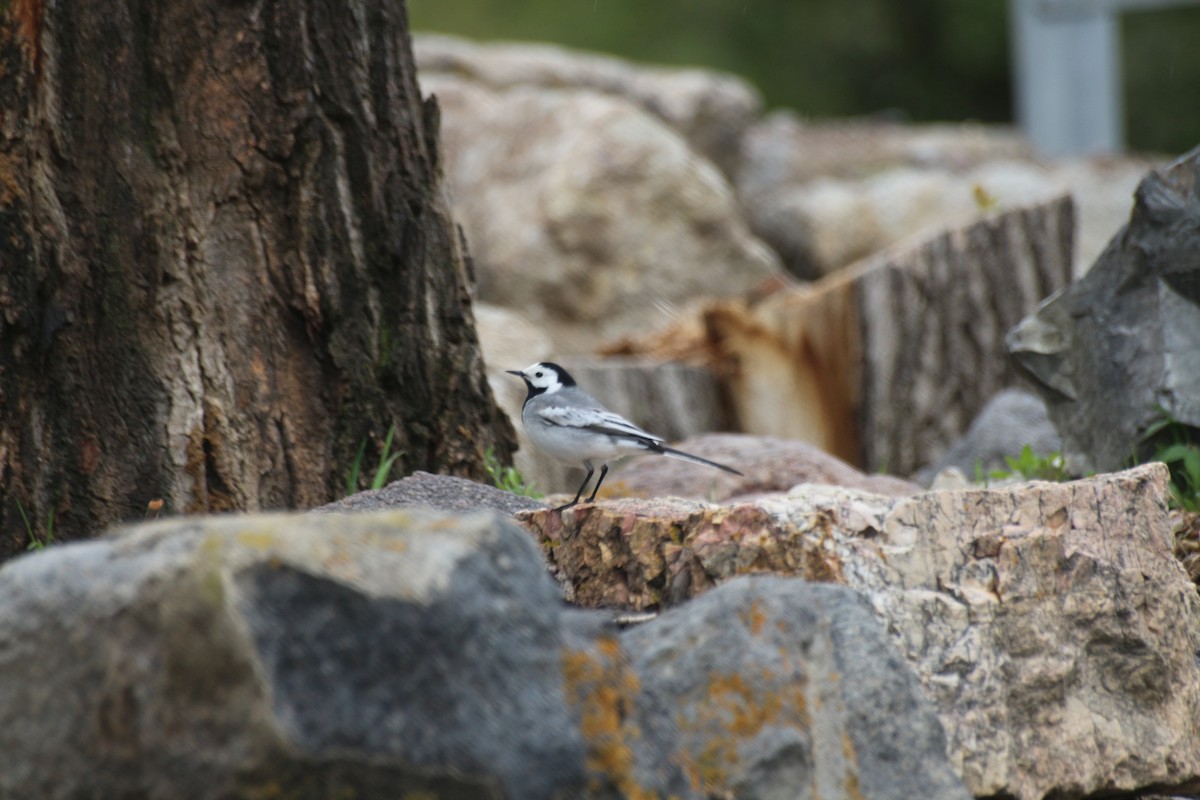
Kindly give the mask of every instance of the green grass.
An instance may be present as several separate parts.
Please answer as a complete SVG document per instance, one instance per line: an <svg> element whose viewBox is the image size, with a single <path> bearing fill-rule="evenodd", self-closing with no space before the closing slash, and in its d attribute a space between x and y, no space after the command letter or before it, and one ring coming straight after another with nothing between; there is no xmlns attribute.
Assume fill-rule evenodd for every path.
<svg viewBox="0 0 1200 800"><path fill-rule="evenodd" d="M518 470L510 466L503 466L495 455L493 447L489 447L485 453L484 468L496 487L502 490L536 499L541 499L543 495L532 482L526 482Z"/></svg>
<svg viewBox="0 0 1200 800"><path fill-rule="evenodd" d="M17 499L17 507L26 529L28 542L26 549L28 551L41 550L54 543L54 510L50 509L43 534L39 535L30 521L20 500Z"/></svg>
<svg viewBox="0 0 1200 800"><path fill-rule="evenodd" d="M1005 456L1006 469L985 470L981 461L977 460L975 464L974 476L975 482L986 486L992 480L1003 480L1016 477L1026 480L1038 480L1060 482L1071 480L1073 476L1068 473L1063 455L1057 451L1044 455L1035 453L1031 446L1026 444L1017 456Z"/></svg>
<svg viewBox="0 0 1200 800"><path fill-rule="evenodd" d="M1138 451L1129 458L1128 466L1154 462L1163 462L1170 471L1170 502L1173 507L1200 514L1200 430L1177 419L1165 408L1158 404L1155 408L1158 416L1141 436ZM1066 470L1063 454L1056 452L1045 455L1035 454L1027 444L1018 456L1006 458L1008 469L985 471L980 461L975 464L975 481L986 485L989 480L1001 480L1017 476L1027 480L1065 481L1073 478Z"/></svg>
<svg viewBox="0 0 1200 800"><path fill-rule="evenodd" d="M379 462L377 466L369 488L373 490L382 488L387 482L395 462L403 455L403 451L391 452L396 429L394 423L389 429L385 439ZM365 437L361 442L354 460L346 478L346 494L350 495L359 491L359 481L367 444Z"/></svg>
<svg viewBox="0 0 1200 800"><path fill-rule="evenodd" d="M1011 475L1019 475L1027 480L1039 480L1060 482L1072 479L1065 467L1065 461L1061 452L1053 452L1045 455L1035 454L1030 445L1025 445L1018 456L1014 457L1010 456L1004 458L1008 466L1008 471L1000 471L1000 475L994 477L1007 477Z"/></svg>
<svg viewBox="0 0 1200 800"><path fill-rule="evenodd" d="M1142 462L1155 461L1165 463L1171 473L1170 488L1172 505L1190 512L1200 512L1200 441L1200 432L1175 418L1168 410L1160 405L1155 407L1160 417L1148 426L1141 439L1144 453L1149 453L1147 458L1138 460Z"/></svg>

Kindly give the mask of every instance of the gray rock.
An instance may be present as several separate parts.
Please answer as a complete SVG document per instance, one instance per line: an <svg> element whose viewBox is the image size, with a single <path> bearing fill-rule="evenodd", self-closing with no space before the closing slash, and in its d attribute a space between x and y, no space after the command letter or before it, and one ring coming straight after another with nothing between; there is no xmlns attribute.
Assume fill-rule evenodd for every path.
<svg viewBox="0 0 1200 800"><path fill-rule="evenodd" d="M0 719L7 766L0 773L0 797L43 798L338 796L394 798L407 792L445 797L549 798L583 792L585 742L564 698L559 648L560 599L527 534L489 514L452 518L394 511L368 515L238 516L172 521L141 527L116 538L55 548L8 563L0 572Z"/></svg>
<svg viewBox="0 0 1200 800"><path fill-rule="evenodd" d="M1161 170L1151 172L1139 186L1129 223L1111 242L1094 267L1084 277L1050 299L1009 333L1007 346L1014 359L1032 376L1063 439L1069 466L1077 472L1118 469L1138 448L1141 435L1158 417L1157 405L1166 408L1173 417L1190 426L1200 426L1200 201L1195 180L1200 157L1198 148Z"/></svg>
<svg viewBox="0 0 1200 800"><path fill-rule="evenodd" d="M418 507L459 514L491 510L511 515L518 511L544 508L548 505L537 499L519 495L467 479L454 476L439 475L418 471L377 490L363 491L314 509L318 513L356 512Z"/></svg>
<svg viewBox="0 0 1200 800"><path fill-rule="evenodd" d="M765 576L734 580L653 622L627 631L621 638L642 691L632 714L643 735L636 751L638 774L661 795L700 796L762 798L967 798L968 793L946 763L944 732L923 697L915 675L889 643L878 620L860 594L841 587Z"/></svg>
<svg viewBox="0 0 1200 800"><path fill-rule="evenodd" d="M985 471L1007 468L1006 457L1016 457L1027 444L1036 455L1044 456L1061 450L1061 439L1049 419L1045 405L1037 396L1027 391L1012 388L1002 390L992 397L972 422L966 433L935 461L918 472L914 478L926 485L937 475L947 468L955 468L967 476L974 476L977 464Z"/></svg>
<svg viewBox="0 0 1200 800"><path fill-rule="evenodd" d="M565 609L529 536L494 514L452 517L423 512L241 516L173 520L135 528L104 540L60 546L10 562L0 572L0 735L7 765L0 772L0 797L45 799L146 797L229 798L295 797L596 798L675 796L679 798L813 796L966 798L949 771L937 722L862 599L845 589L770 578L737 581L641 627L621 630L606 613Z"/></svg>

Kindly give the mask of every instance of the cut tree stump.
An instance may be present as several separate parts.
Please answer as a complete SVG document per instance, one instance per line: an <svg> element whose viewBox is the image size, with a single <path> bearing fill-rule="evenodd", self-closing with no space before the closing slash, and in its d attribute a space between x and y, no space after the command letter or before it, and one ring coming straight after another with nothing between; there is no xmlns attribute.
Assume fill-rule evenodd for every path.
<svg viewBox="0 0 1200 800"><path fill-rule="evenodd" d="M994 393L1019 379L1004 350L1004 335L1048 295L1070 283L1075 210L1070 196L1063 197L990 217L908 247L892 249L804 288L779 291L759 303L729 302L710 308L705 316L707 346L726 375L737 420L744 432L804 440L869 471L908 475L950 445Z"/></svg>

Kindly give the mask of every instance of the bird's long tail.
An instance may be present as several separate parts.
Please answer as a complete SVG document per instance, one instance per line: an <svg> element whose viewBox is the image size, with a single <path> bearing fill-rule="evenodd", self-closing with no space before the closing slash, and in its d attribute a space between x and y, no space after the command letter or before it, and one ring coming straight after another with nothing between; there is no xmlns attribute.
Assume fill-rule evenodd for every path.
<svg viewBox="0 0 1200 800"><path fill-rule="evenodd" d="M659 445L655 450L663 455L682 460L718 469L736 475L742 476L744 474L737 470L710 460L662 445Z"/></svg>

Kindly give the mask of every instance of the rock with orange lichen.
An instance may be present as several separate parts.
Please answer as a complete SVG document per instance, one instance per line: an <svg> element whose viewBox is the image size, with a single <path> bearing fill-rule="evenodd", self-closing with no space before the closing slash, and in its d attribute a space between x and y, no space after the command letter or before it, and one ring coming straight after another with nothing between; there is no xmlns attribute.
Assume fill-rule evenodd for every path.
<svg viewBox="0 0 1200 800"><path fill-rule="evenodd" d="M951 781L936 720L863 602L845 589L777 579L730 584L638 628L625 628L609 614L564 605L529 536L501 515L453 516L413 511L356 514L250 515L162 521L91 542L58 546L10 562L0 569L0 741L6 756L0 787L2 798L183 797L207 800L352 797L364 800L427 797L508 800L707 800L714 797L806 796L885 799L896 785L908 796L965 800L965 792Z"/></svg>
<svg viewBox="0 0 1200 800"><path fill-rule="evenodd" d="M589 797L654 798L792 797L796 798L966 800L969 795L946 761L944 735L910 668L904 663L862 597L842 587L761 576L730 582L687 605L617 634L603 634L568 647L563 657L567 699L574 704L588 749Z"/></svg>
<svg viewBox="0 0 1200 800"><path fill-rule="evenodd" d="M1168 472L1158 464L1068 483L1040 483L890 497L839 487L802 485L791 492L723 506L674 499L613 501L559 512L522 512L518 518L535 534L558 577L579 604L651 609L677 605L741 575L765 573L846 584L864 594L921 680L946 729L950 759L973 794L1033 800L1047 796L1073 797L1150 786L1200 786L1200 602L1187 574L1173 555L1173 530L1166 511Z"/></svg>
<svg viewBox="0 0 1200 800"><path fill-rule="evenodd" d="M912 671L887 639L884 630L861 595L842 587L764 576L729 582L684 607L626 632L621 640L639 684L632 716L639 733L637 773L657 780L661 796L698 797L881 798L966 798L970 796L945 759L945 736Z"/></svg>
<svg viewBox="0 0 1200 800"><path fill-rule="evenodd" d="M680 499L627 500L524 515L561 578L583 604L663 610L656 619L633 626L619 614L565 605L531 536L502 515L449 516L423 512L241 516L163 521L95 541L46 548L0 568L0 743L8 759L0 775L0 797L183 797L258 800L270 796L443 797L698 800L730 797L895 798L1078 798L1158 786L1186 791L1200 783L1200 598L1173 553L1162 464L1065 484L1042 483L896 497L816 484L725 506Z"/></svg>

